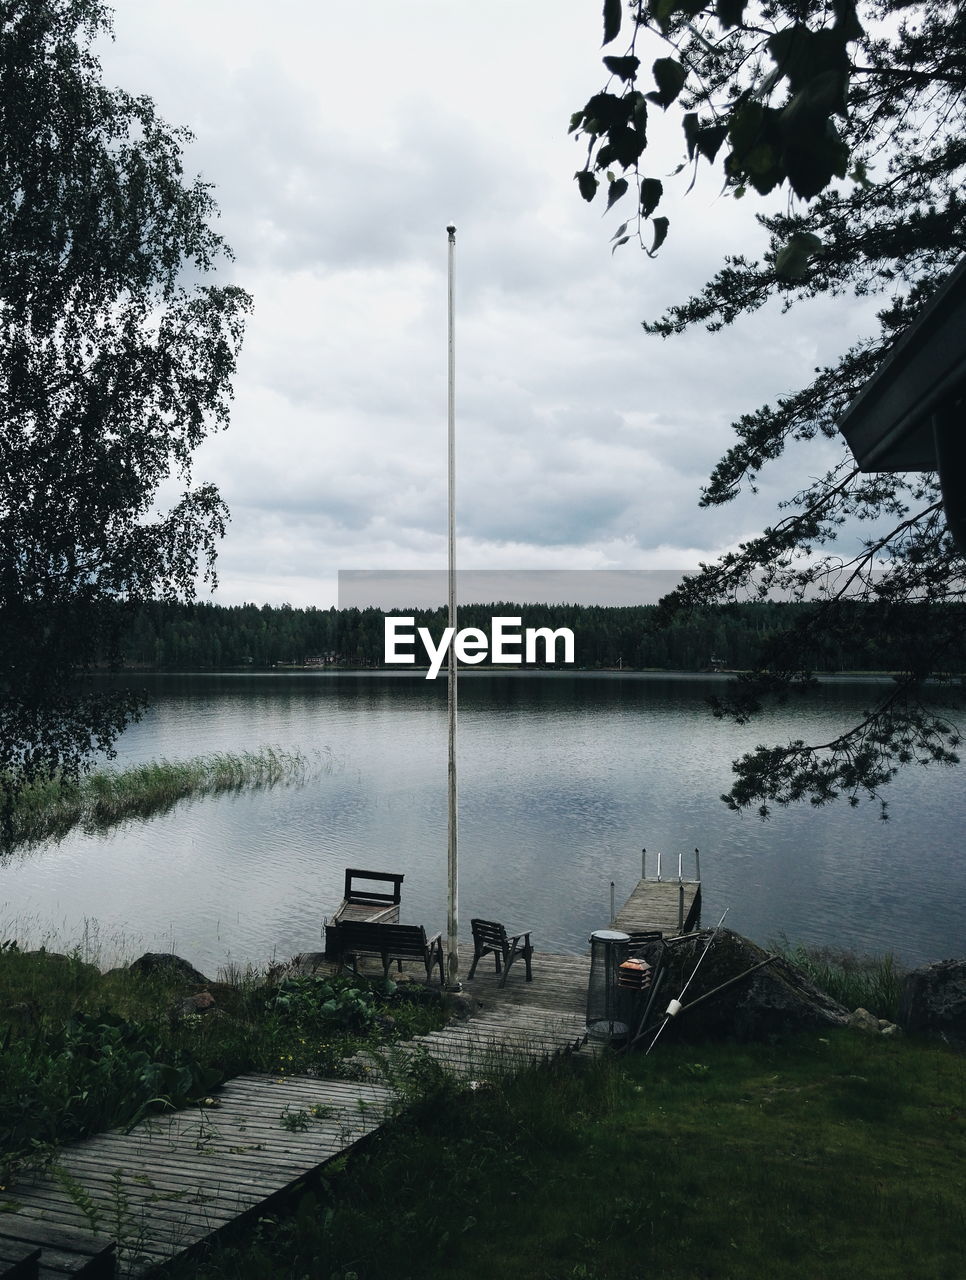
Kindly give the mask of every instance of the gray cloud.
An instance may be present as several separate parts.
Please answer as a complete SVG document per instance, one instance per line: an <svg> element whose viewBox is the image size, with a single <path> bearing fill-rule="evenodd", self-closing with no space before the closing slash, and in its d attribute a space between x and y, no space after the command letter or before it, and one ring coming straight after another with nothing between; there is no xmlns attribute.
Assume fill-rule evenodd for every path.
<svg viewBox="0 0 966 1280"><path fill-rule="evenodd" d="M761 528L806 465L820 470L822 449L774 468L758 495L722 510L699 512L698 489L727 445L732 418L798 386L871 318L868 303L827 302L782 318L774 308L719 336L695 331L667 343L643 335L639 322L700 287L728 249L753 248L758 234L746 209L718 197L715 177L705 174L687 199L672 204L671 236L656 262L627 245L612 256L607 241L621 218L580 202L572 178L581 154L565 133L568 114L598 87L599 11L582 0L562 0L552 16L503 0L476 7L431 0L415 5L321 6L295 0L267 17L255 0L171 0L163 7L131 2L118 9L116 43L102 52L110 78L155 97L164 116L196 131L187 162L216 184L222 230L237 254L231 272L257 299L240 365L232 428L199 451L197 475L218 482L234 514L220 559L220 599L333 603L339 568L436 568L446 560L446 222L457 223L458 509L462 561L479 567L687 567ZM656 173L672 169L680 143L673 137L654 161Z"/></svg>

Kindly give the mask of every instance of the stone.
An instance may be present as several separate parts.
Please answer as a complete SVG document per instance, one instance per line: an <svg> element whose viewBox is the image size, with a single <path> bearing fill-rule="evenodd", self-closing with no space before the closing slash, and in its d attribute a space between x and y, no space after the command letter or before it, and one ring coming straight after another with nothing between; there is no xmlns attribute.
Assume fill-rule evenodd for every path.
<svg viewBox="0 0 966 1280"><path fill-rule="evenodd" d="M443 1007L451 1017L463 1020L470 1018L478 1009L479 1003L476 999L464 993L452 992L444 992L442 996Z"/></svg>
<svg viewBox="0 0 966 1280"><path fill-rule="evenodd" d="M880 1031L879 1019L864 1008L859 1007L849 1016L848 1023L852 1028L865 1034L878 1035Z"/></svg>
<svg viewBox="0 0 966 1280"><path fill-rule="evenodd" d="M216 1001L211 992L205 990L184 999L181 1004L181 1013L185 1015L195 1013L205 1013L216 1007Z"/></svg>
<svg viewBox="0 0 966 1280"><path fill-rule="evenodd" d="M191 985L208 985L208 979L184 959L172 953L144 953L128 966L130 972L146 975L163 974L166 978L179 979Z"/></svg>
<svg viewBox="0 0 966 1280"><path fill-rule="evenodd" d="M898 1023L909 1033L938 1036L954 1044L966 1044L966 959L948 959L931 964L912 971L905 976L900 996Z"/></svg>
<svg viewBox="0 0 966 1280"><path fill-rule="evenodd" d="M767 959L769 952L732 931L720 928L705 955L705 948L714 931L698 931L670 943L666 949L665 973L649 1022L656 1027L671 998L679 998L685 1007L672 1019L663 1036L688 1040L731 1039L742 1041L760 1040L804 1030L821 1030L848 1025L850 1012L814 985L802 971L780 956L750 973L746 972ZM659 961L662 945L657 941L643 950L643 958L653 965ZM738 981L718 993L715 989L737 977ZM630 1013L629 1022L635 1028L640 1014ZM693 1008L687 1007L705 995L709 997ZM652 1037L645 1037L638 1047L646 1047ZM694 976L682 997L682 988Z"/></svg>

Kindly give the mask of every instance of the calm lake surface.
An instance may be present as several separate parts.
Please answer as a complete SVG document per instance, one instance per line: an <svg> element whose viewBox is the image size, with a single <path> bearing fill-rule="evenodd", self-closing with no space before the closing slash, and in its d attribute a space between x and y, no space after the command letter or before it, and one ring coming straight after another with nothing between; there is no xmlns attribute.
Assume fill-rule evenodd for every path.
<svg viewBox="0 0 966 1280"><path fill-rule="evenodd" d="M729 926L763 943L784 933L789 940L893 953L908 965L966 953L966 791L962 769L908 769L888 790L892 818L882 823L876 804L778 810L769 821L731 814L717 797L730 785L730 760L757 743L827 733L868 704L875 689L862 681L827 683L803 706L771 712L750 727L714 721L702 700L722 684L712 677L553 673L541 676L471 674L460 681L460 920L479 914L531 929L540 950L581 952L591 931L607 925L611 880L621 904L640 875L642 847L663 853L676 874L678 852L691 875L695 845L701 849L705 923L715 923L727 907ZM187 802L165 815L98 835L79 834L0 863L0 935L74 943L86 928L98 932L103 951L174 950L210 974L228 961L257 964L320 946L320 920L338 906L346 866L405 872L402 920L445 931L446 871L446 683L406 675L317 674L147 677L154 705L120 740L118 764L272 745L321 753L322 766L302 785Z"/></svg>

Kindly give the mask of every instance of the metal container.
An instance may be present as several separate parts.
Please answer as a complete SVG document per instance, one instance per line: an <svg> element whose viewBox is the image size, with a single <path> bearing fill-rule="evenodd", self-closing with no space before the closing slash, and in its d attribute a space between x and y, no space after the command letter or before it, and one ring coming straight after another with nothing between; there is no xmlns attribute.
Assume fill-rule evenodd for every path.
<svg viewBox="0 0 966 1280"><path fill-rule="evenodd" d="M623 1020L618 980L619 965L627 958L630 939L628 933L608 929L595 931L590 937L591 951L591 964L588 991L586 1021L588 1036L598 1040L613 1041L626 1039L629 1025Z"/></svg>

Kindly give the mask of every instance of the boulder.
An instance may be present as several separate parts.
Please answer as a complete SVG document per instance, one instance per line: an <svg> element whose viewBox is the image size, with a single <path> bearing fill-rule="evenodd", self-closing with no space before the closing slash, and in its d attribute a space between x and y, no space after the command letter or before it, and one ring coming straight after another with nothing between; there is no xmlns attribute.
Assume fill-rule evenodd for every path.
<svg viewBox="0 0 966 1280"><path fill-rule="evenodd" d="M803 972L779 956L762 965L770 953L730 930L720 929L682 997L682 993L714 931L699 931L669 943L665 950L665 975L650 1016L651 1025L658 1023L671 998L680 998L683 1007L663 1034L686 1040L734 1039L746 1042L808 1029L822 1029L848 1025L850 1012L814 985ZM656 965L661 955L660 941L647 948L644 958ZM734 979L739 979L719 992L714 990ZM638 1021L631 1013L631 1025Z"/></svg>
<svg viewBox="0 0 966 1280"><path fill-rule="evenodd" d="M852 1028L866 1034L878 1036L883 1028L880 1025L880 1020L866 1009L859 1007L853 1011L848 1020Z"/></svg>
<svg viewBox="0 0 966 1280"><path fill-rule="evenodd" d="M216 1000L209 990L204 990L196 994L188 997L181 1002L180 1009L181 1015L186 1015L207 1013L216 1007Z"/></svg>
<svg viewBox="0 0 966 1280"><path fill-rule="evenodd" d="M950 959L933 963L906 974L900 995L898 1022L907 1032L939 1036L954 1044L966 1044L966 959L954 960Z"/></svg>
<svg viewBox="0 0 966 1280"><path fill-rule="evenodd" d="M162 975L167 979L176 979L192 985L208 985L208 979L183 958L171 953L145 953L128 965L129 971L147 976L154 975Z"/></svg>

